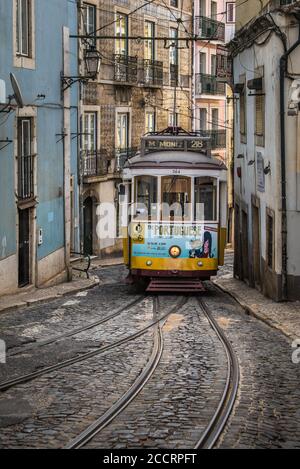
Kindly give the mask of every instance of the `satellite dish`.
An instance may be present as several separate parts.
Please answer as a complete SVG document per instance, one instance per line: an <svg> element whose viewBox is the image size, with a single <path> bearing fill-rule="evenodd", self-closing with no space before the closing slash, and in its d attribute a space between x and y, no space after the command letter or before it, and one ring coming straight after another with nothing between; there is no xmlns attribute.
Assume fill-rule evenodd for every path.
<svg viewBox="0 0 300 469"><path fill-rule="evenodd" d="M14 95L10 97L13 98L14 98L19 108L23 108L24 106L24 104L20 88L16 78L14 74L12 73L10 73L10 77L11 83L14 93Z"/></svg>

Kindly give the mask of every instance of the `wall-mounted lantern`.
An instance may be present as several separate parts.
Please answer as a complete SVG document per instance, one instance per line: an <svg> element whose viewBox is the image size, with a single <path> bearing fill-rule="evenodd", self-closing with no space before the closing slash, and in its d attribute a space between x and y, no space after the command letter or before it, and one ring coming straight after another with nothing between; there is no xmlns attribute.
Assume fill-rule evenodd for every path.
<svg viewBox="0 0 300 469"><path fill-rule="evenodd" d="M85 50L84 57L85 69L88 75L84 76L75 76L69 77L61 75L62 87L62 91L64 92L76 82L85 82L89 80L94 80L97 76L100 70L101 60L101 56L94 46L93 46Z"/></svg>

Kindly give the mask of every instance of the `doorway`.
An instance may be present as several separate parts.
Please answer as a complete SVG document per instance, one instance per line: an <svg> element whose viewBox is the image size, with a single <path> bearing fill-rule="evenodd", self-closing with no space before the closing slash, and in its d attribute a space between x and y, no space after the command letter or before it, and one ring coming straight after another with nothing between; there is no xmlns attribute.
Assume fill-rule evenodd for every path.
<svg viewBox="0 0 300 469"><path fill-rule="evenodd" d="M84 255L89 255L93 254L93 201L91 197L87 197L84 202Z"/></svg>
<svg viewBox="0 0 300 469"><path fill-rule="evenodd" d="M18 283L19 287L24 287L30 283L30 209L26 209L24 210L19 210L19 230L18 253Z"/></svg>
<svg viewBox="0 0 300 469"><path fill-rule="evenodd" d="M261 282L260 273L260 227L259 212L259 208L253 205L252 208L252 219L253 241L253 265L254 279L254 283L256 287L260 287Z"/></svg>
<svg viewBox="0 0 300 469"><path fill-rule="evenodd" d="M248 217L247 213L243 210L242 211L242 267L243 279L249 279L248 266Z"/></svg>

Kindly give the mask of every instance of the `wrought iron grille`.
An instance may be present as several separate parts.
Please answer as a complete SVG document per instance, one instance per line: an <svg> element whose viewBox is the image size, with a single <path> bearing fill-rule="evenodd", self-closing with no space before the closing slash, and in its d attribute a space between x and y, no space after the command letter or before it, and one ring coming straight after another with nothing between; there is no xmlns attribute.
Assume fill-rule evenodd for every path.
<svg viewBox="0 0 300 469"><path fill-rule="evenodd" d="M114 54L114 80L118 82L129 83L137 83L137 57L135 57L119 54Z"/></svg>

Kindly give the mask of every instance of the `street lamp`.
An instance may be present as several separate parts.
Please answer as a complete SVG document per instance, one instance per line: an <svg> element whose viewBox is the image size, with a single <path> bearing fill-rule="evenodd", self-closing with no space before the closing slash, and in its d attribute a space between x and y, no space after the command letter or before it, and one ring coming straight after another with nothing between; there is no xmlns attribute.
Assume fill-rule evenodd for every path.
<svg viewBox="0 0 300 469"><path fill-rule="evenodd" d="M84 58L86 70L89 78L91 79L95 79L100 70L101 58L100 53L98 52L94 46L93 46L88 49L85 50Z"/></svg>
<svg viewBox="0 0 300 469"><path fill-rule="evenodd" d="M87 75L85 76L74 76L70 77L61 75L62 88L62 92L66 91L70 87L77 82L85 82L89 80L94 80L99 72L100 71L101 57L100 53L96 50L95 46L91 46L90 48L85 50L84 57L85 68Z"/></svg>

